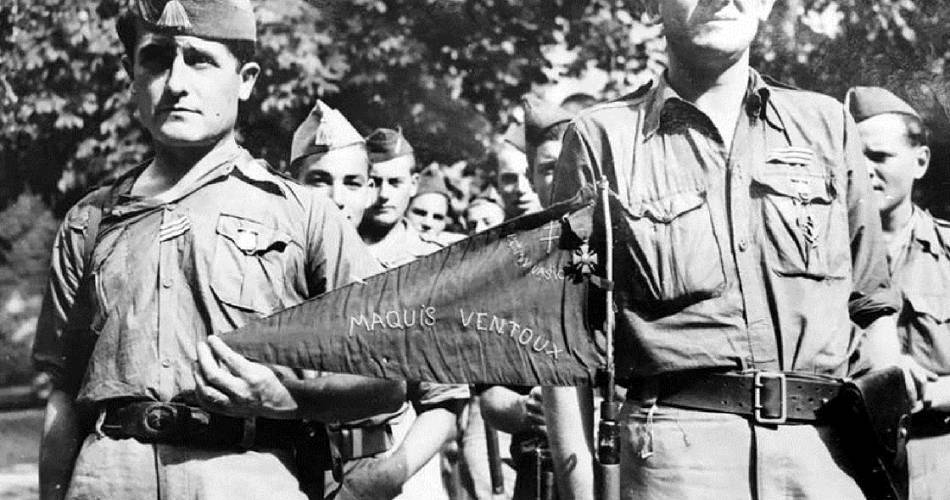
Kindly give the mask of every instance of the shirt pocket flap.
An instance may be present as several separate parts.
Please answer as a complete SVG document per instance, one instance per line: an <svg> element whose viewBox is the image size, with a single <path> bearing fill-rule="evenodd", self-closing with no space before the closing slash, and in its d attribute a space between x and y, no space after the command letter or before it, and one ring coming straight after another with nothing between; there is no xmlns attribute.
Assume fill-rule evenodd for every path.
<svg viewBox="0 0 950 500"><path fill-rule="evenodd" d="M625 207L630 216L636 219L647 218L657 223L669 223L679 217L700 207L705 203L706 193L701 191L672 194L656 200L638 203Z"/></svg>
<svg viewBox="0 0 950 500"><path fill-rule="evenodd" d="M272 249L281 251L291 240L290 235L279 229L266 226L258 222L232 215L221 214L218 220L216 232L229 240L246 255L257 255Z"/></svg>
<svg viewBox="0 0 950 500"><path fill-rule="evenodd" d="M833 180L830 175L818 174L806 171L794 172L784 171L786 172L771 172L757 173L752 176L753 182L760 187L774 194L798 200L804 203L816 203L829 204L834 200L836 192Z"/></svg>
<svg viewBox="0 0 950 500"><path fill-rule="evenodd" d="M947 294L928 292L917 290L907 289L904 293L911 307L916 313L923 314L933 317L942 323L950 321L950 301Z"/></svg>

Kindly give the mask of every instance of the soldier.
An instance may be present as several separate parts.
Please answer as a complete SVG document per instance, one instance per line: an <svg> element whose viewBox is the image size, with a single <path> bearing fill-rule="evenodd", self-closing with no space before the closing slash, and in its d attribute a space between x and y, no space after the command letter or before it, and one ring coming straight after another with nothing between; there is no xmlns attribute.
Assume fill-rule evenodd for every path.
<svg viewBox="0 0 950 500"><path fill-rule="evenodd" d="M525 114L525 142L531 183L534 190L538 195L540 203L544 207L550 205L552 187L556 162L562 148L562 137L573 115L562 109L544 102L530 95L524 102Z"/></svg>
<svg viewBox="0 0 950 500"><path fill-rule="evenodd" d="M623 498L865 498L850 471L837 434L816 412L823 392L836 393L847 368L852 320L865 329L863 345L876 368L901 363L895 327L896 294L890 289L878 214L873 204L856 126L838 101L766 80L749 67L749 45L773 6L771 0L700 1L662 0L659 4L667 39L668 70L650 85L624 98L583 111L567 130L555 180L554 201L573 196L581 185L608 178L615 234L618 377L629 390L621 415L620 493ZM565 497L589 498L593 491L591 452L575 390L545 391L546 421Z"/></svg>
<svg viewBox="0 0 950 500"><path fill-rule="evenodd" d="M421 234L442 244L450 244L463 238L465 236L444 230L452 219L451 213L452 199L444 175L437 164L432 164L420 173L416 192L411 199L405 215L408 222Z"/></svg>
<svg viewBox="0 0 950 500"><path fill-rule="evenodd" d="M529 213L541 210L542 206L538 195L532 186L529 177L529 164L524 149L506 139L493 153L497 161L496 184L500 195L504 203L506 219L514 218Z"/></svg>
<svg viewBox="0 0 950 500"><path fill-rule="evenodd" d="M473 199L469 204L465 212L465 224L471 234L486 230L503 222L505 217L504 208L500 201L488 196L480 196Z"/></svg>
<svg viewBox="0 0 950 500"><path fill-rule="evenodd" d="M260 68L253 60L256 32L253 9L247 0L139 0L117 23L139 120L152 138L155 157L84 198L68 212L54 243L51 273L34 346L34 364L52 375L54 389L49 399L40 453L41 498L304 498L294 461L295 446L304 438L298 418L352 419L396 409L406 396L402 383L339 375L305 381L234 355L212 334L229 331L257 318L380 270L353 228L321 194L278 176L236 143L234 129L239 102L249 98Z"/></svg>
<svg viewBox="0 0 950 500"><path fill-rule="evenodd" d="M908 453L910 473L910 499L950 499L950 423L950 305L950 223L935 218L912 202L913 185L926 173L930 160L927 130L921 118L913 108L886 89L875 87L856 87L849 90L846 99L864 144L864 152L871 179L871 187L880 212L890 271L894 287L901 292L903 302L897 325L904 353L911 358L907 361L927 379L921 398L924 409L913 417Z"/></svg>
<svg viewBox="0 0 950 500"><path fill-rule="evenodd" d="M365 211L375 198L373 181L369 176L369 161L364 139L338 111L331 108L319 100L306 119L295 132L291 148L290 174L300 182L313 186L331 199L355 227L359 225Z"/></svg>

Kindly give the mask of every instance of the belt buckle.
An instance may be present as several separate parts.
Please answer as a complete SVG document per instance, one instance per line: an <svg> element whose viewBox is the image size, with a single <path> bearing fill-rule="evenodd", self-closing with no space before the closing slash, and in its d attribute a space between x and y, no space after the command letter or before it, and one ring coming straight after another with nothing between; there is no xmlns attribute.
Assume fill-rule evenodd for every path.
<svg viewBox="0 0 950 500"><path fill-rule="evenodd" d="M178 411L176 407L172 405L160 402L156 402L148 405L144 410L141 415L140 427L146 438L150 440L157 440L170 435L176 432Z"/></svg>
<svg viewBox="0 0 950 500"><path fill-rule="evenodd" d="M767 425L782 424L786 422L787 416L787 381L785 373L779 372L772 372L758 371L754 373L753 382L753 417L755 423ZM763 415L763 404L762 391L766 384L771 384L777 382L780 393L779 417L768 417Z"/></svg>

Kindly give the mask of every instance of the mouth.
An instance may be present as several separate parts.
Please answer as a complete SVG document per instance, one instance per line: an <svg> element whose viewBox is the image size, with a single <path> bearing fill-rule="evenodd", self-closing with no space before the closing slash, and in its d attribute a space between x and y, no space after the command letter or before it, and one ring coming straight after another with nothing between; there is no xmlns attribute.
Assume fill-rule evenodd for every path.
<svg viewBox="0 0 950 500"><path fill-rule="evenodd" d="M157 108L156 113L157 114L185 113L197 113L196 110L179 106L162 106Z"/></svg>

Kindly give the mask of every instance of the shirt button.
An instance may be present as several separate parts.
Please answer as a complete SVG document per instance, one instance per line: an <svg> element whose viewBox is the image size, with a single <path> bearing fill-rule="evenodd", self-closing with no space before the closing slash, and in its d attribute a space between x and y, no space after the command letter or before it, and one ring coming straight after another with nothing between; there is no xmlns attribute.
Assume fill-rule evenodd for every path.
<svg viewBox="0 0 950 500"><path fill-rule="evenodd" d="M738 246L739 250L743 252L747 250L748 246L748 242L747 240L743 238L738 242Z"/></svg>
<svg viewBox="0 0 950 500"><path fill-rule="evenodd" d="M169 368L171 365L170 361L167 359L165 359L161 361L161 366L164 368Z"/></svg>
<svg viewBox="0 0 950 500"><path fill-rule="evenodd" d="M162 282L162 286L165 288L171 288L172 284L172 282L171 278L165 278Z"/></svg>

